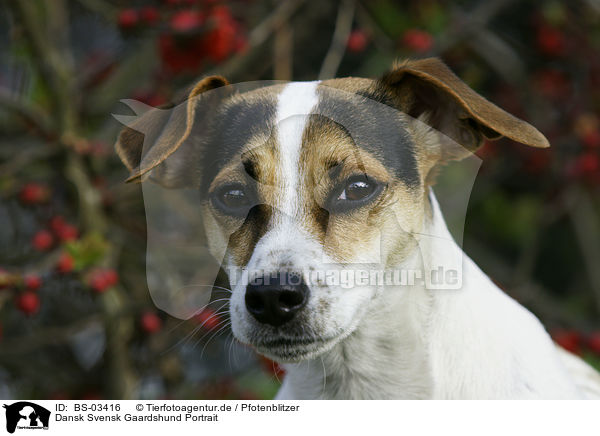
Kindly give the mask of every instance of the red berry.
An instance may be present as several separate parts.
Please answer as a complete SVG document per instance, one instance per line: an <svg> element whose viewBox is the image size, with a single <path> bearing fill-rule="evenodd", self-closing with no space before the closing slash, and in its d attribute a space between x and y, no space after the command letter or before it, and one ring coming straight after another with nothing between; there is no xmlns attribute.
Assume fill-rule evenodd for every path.
<svg viewBox="0 0 600 436"><path fill-rule="evenodd" d="M27 315L32 315L38 312L40 305L40 301L39 296L35 293L30 291L26 291L18 296L16 302L18 309L22 312Z"/></svg>
<svg viewBox="0 0 600 436"><path fill-rule="evenodd" d="M117 21L119 26L123 29L129 29L137 25L139 20L138 12L134 9L124 9L119 12Z"/></svg>
<svg viewBox="0 0 600 436"><path fill-rule="evenodd" d="M152 24L156 23L159 19L160 18L159 13L156 7L151 6L147 6L143 8L142 8L140 12L141 19L146 23L151 25Z"/></svg>
<svg viewBox="0 0 600 436"><path fill-rule="evenodd" d="M95 292L100 293L115 285L118 281L118 274L112 269L97 269L92 271L88 277L88 284Z"/></svg>
<svg viewBox="0 0 600 436"><path fill-rule="evenodd" d="M78 237L78 231L76 227L70 224L65 224L56 231L56 233L59 239L63 242L71 241L77 239Z"/></svg>
<svg viewBox="0 0 600 436"><path fill-rule="evenodd" d="M102 275L97 275L89 279L89 284L92 289L96 292L99 293L103 293L108 287L107 283L105 279Z"/></svg>
<svg viewBox="0 0 600 436"><path fill-rule="evenodd" d="M600 331L599 331L592 333L588 338L587 347L593 352L600 355Z"/></svg>
<svg viewBox="0 0 600 436"><path fill-rule="evenodd" d="M537 32L537 44L541 52L547 55L554 56L558 56L564 53L565 47L564 35L559 30L547 25L542 25Z"/></svg>
<svg viewBox="0 0 600 436"><path fill-rule="evenodd" d="M65 274L70 272L73 271L75 262L74 261L73 257L67 253L63 253L59 258L59 259L56 266L58 272L61 273Z"/></svg>
<svg viewBox="0 0 600 436"><path fill-rule="evenodd" d="M35 291L39 289L40 288L42 284L42 280L39 276L34 274L31 274L24 277L24 282L25 288L31 291Z"/></svg>
<svg viewBox="0 0 600 436"><path fill-rule="evenodd" d="M600 130L596 129L590 131L583 136L582 141L585 146L589 148L596 148L600 147Z"/></svg>
<svg viewBox="0 0 600 436"><path fill-rule="evenodd" d="M239 43L238 30L238 26L232 16L228 7L224 6L218 6L213 9L209 17L209 22L213 28L207 34L204 40L204 49L213 62L217 63L222 61L235 51Z"/></svg>
<svg viewBox="0 0 600 436"><path fill-rule="evenodd" d="M105 276L104 271L100 270L95 270L89 275L88 280L88 284L95 292L100 293L104 292L108 287L108 283Z"/></svg>
<svg viewBox="0 0 600 436"><path fill-rule="evenodd" d="M45 230L39 230L34 236L32 240L32 244L35 249L39 251L46 251L53 245L54 239L52 235L49 231Z"/></svg>
<svg viewBox="0 0 600 436"><path fill-rule="evenodd" d="M141 327L145 332L150 334L158 332L162 326L162 321L156 313L152 312L147 312L142 315L140 321Z"/></svg>
<svg viewBox="0 0 600 436"><path fill-rule="evenodd" d="M362 30L358 29L351 32L348 38L347 43L347 49L351 52L358 53L364 51L367 46L368 42L368 36L366 32Z"/></svg>
<svg viewBox="0 0 600 436"><path fill-rule="evenodd" d="M50 228L56 233L58 233L66 223L66 222L62 216L58 215L53 217L50 221Z"/></svg>
<svg viewBox="0 0 600 436"><path fill-rule="evenodd" d="M20 199L22 203L27 204L36 204L41 203L47 201L50 195L50 191L48 187L40 184L34 183L28 183L21 188L20 195Z"/></svg>
<svg viewBox="0 0 600 436"><path fill-rule="evenodd" d="M208 33L205 40L206 51L213 62L218 63L226 59L231 53L235 51L237 42L235 33L236 31L234 27L228 24L224 24Z"/></svg>
<svg viewBox="0 0 600 436"><path fill-rule="evenodd" d="M194 10L183 10L174 14L170 21L170 25L173 30L177 32L188 32L197 29L202 23L203 19L202 15L198 12Z"/></svg>
<svg viewBox="0 0 600 436"><path fill-rule="evenodd" d="M58 238L61 241L65 242L77 239L79 235L78 229L74 226L66 222L62 216L54 216L50 221L50 227Z"/></svg>
<svg viewBox="0 0 600 436"><path fill-rule="evenodd" d="M117 284L119 279L118 274L114 269L106 269L104 272L104 276L107 283L109 287Z"/></svg>
<svg viewBox="0 0 600 436"><path fill-rule="evenodd" d="M198 71L202 63L204 53L204 49L201 45L202 39L198 38L191 47L181 46L172 34L162 34L158 40L160 57L167 71L171 73L180 73L186 71Z"/></svg>
<svg viewBox="0 0 600 436"><path fill-rule="evenodd" d="M581 353L581 335L577 331L571 330L558 330L553 332L552 336L555 342L560 346L570 352L577 354Z"/></svg>
<svg viewBox="0 0 600 436"><path fill-rule="evenodd" d="M212 309L206 308L196 315L194 317L195 321L199 323L204 328L210 331L216 329L220 325L221 321L219 315L214 311Z"/></svg>
<svg viewBox="0 0 600 436"><path fill-rule="evenodd" d="M408 48L414 51L419 53L423 53L429 51L432 47L434 41L432 35L425 31L418 29L408 29L404 34L402 38L403 44Z"/></svg>

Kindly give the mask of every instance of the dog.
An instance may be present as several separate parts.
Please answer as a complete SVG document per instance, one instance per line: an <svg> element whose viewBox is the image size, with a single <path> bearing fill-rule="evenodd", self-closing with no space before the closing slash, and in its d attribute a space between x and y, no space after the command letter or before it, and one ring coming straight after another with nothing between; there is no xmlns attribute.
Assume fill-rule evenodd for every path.
<svg viewBox="0 0 600 436"><path fill-rule="evenodd" d="M463 159L478 149L484 141L505 137L530 147L546 148L550 144L536 128L504 111L471 89L438 58L402 61L379 79L348 78L275 84L247 91L233 90L225 78L216 75L201 80L190 92L182 122L167 116L158 121L143 117L122 130L115 149L131 173L130 181L151 181L171 190L192 185L201 193L198 205L210 251L227 272L253 271L253 278L232 283L229 309L234 337L284 366L287 374L275 399L555 399L600 398L600 375L580 359L555 345L537 318L499 289L452 240L433 190L439 168L451 161ZM388 271L459 271L446 289L434 289L423 281L404 284L361 283L351 287L323 279L322 271L344 274L366 268Z"/></svg>

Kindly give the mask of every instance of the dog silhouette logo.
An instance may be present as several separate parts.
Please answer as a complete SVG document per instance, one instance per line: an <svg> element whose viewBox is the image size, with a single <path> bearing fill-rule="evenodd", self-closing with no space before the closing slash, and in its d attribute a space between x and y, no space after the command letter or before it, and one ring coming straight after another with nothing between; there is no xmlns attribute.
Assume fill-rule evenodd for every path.
<svg viewBox="0 0 600 436"><path fill-rule="evenodd" d="M51 412L43 407L31 402L22 401L7 405L2 405L6 410L6 428L9 433L14 433L17 428L22 429L48 429L49 421Z"/></svg>

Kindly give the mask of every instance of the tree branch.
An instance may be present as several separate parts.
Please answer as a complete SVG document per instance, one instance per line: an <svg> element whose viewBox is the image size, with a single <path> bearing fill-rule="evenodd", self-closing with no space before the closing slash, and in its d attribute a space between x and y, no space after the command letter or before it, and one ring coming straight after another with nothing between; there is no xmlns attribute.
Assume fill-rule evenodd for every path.
<svg viewBox="0 0 600 436"><path fill-rule="evenodd" d="M333 36L331 44L323 62L318 78L321 80L333 78L336 74L345 52L347 40L350 34L354 17L355 4L354 0L342 0L339 7Z"/></svg>

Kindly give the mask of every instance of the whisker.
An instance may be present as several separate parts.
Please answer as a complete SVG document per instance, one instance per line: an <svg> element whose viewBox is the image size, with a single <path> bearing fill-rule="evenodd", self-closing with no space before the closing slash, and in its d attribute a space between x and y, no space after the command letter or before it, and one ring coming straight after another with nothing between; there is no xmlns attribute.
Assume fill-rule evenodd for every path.
<svg viewBox="0 0 600 436"><path fill-rule="evenodd" d="M215 338L225 332L227 328L232 324L228 321L217 330L206 342L200 354L200 359L202 359L205 350L209 343Z"/></svg>
<svg viewBox="0 0 600 436"><path fill-rule="evenodd" d="M209 287L215 289L226 291L230 292L231 293L234 291L228 288L216 285L198 284L188 284L190 285L186 285L180 286L178 290L185 289L185 288L202 287Z"/></svg>
<svg viewBox="0 0 600 436"><path fill-rule="evenodd" d="M214 318L217 318L227 313L227 311L218 311L204 321L199 327L200 328L204 327L206 323L210 320ZM231 321L226 318L225 319L221 319L215 327L216 328L220 326L224 322L229 322ZM198 341L199 342L208 334L214 330L214 328L210 328Z"/></svg>
<svg viewBox="0 0 600 436"><path fill-rule="evenodd" d="M224 310L222 311L218 310L199 325L195 327L181 339L162 353L163 355L168 353L182 344L187 342L200 330L204 327L207 322L217 316L225 315L229 310ZM184 323L189 321L189 319L181 322L176 326L172 328L169 332L170 333L176 328L180 326ZM219 306L219 309L223 308L226 304ZM203 309L198 312L198 313L205 309L206 305ZM191 318L196 315L193 315Z"/></svg>
<svg viewBox="0 0 600 436"><path fill-rule="evenodd" d="M276 370L275 365L277 364L279 366L275 361L272 361L272 365L273 375L276 380L281 384L282 382L282 380L280 380L278 373Z"/></svg>

